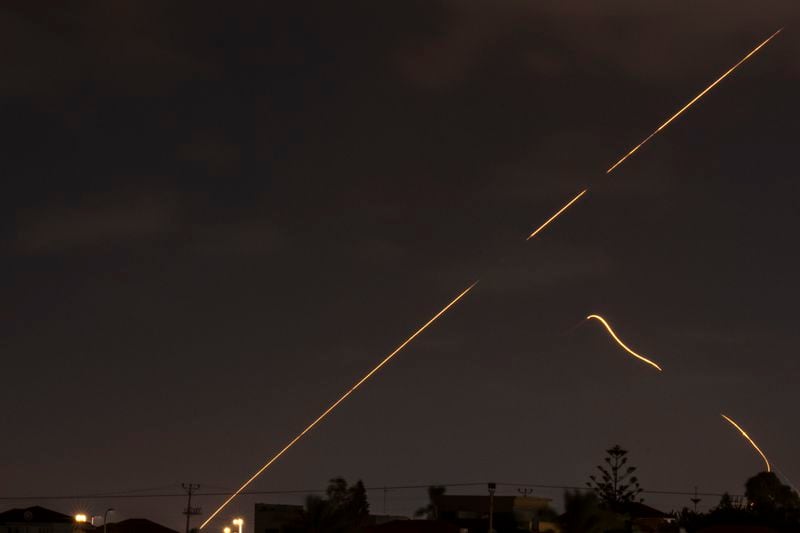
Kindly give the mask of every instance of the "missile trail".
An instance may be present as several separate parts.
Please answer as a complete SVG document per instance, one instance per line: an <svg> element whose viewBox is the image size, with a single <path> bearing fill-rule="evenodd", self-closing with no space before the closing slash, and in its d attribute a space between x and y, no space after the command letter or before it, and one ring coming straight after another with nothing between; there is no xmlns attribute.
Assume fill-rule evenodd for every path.
<svg viewBox="0 0 800 533"><path fill-rule="evenodd" d="M622 342L605 319L598 315L589 315L586 319L595 319L602 323L615 342L631 355L652 366L659 371L663 371L659 365L635 352Z"/></svg>
<svg viewBox="0 0 800 533"><path fill-rule="evenodd" d="M737 429L741 434L751 445L760 455L766 464L767 472L772 472L771 466L766 456L749 435L745 431L742 427L729 417L724 414L721 414L722 418L723 418Z"/></svg>
<svg viewBox="0 0 800 533"><path fill-rule="evenodd" d="M201 530L216 517L223 509L299 440L319 423L341 403L392 359L399 352L453 306L473 288L477 285L476 281L456 297L402 343L356 383L346 392L286 445L270 459L205 520L200 527Z"/></svg>
<svg viewBox="0 0 800 533"><path fill-rule="evenodd" d="M648 136L610 167L606 172L607 175L612 172L637 151L682 114L689 108L757 52L781 32L783 27L775 32L752 50L701 92L692 99ZM538 228L528 236L527 241L534 237L586 193L589 189L585 189L558 211Z"/></svg>
<svg viewBox="0 0 800 533"><path fill-rule="evenodd" d="M326 417L341 403L392 359L400 351L454 305L472 289L478 283L475 282L462 292L401 344L363 377L269 460L204 521L200 528L201 530L212 521L225 507L286 452L307 433ZM658 133L665 128L692 105L743 63L757 52L779 33L781 28L754 49L671 117L644 140L608 169L606 173L610 173ZM661 371L661 367L627 347L617 336L606 321L598 315L590 315L587 319L596 319L604 325L614 340L630 354ZM534 237L582 197L589 189L584 189L528 236L527 241ZM742 433L760 453L766 462L766 457L744 431L733 421L723 415L721 415L739 429ZM770 467L767 461L768 472Z"/></svg>
<svg viewBox="0 0 800 533"><path fill-rule="evenodd" d="M566 204L546 221L534 231L530 234L526 240L529 240L535 236L565 211L584 195L589 189L585 189L582 191Z"/></svg>
<svg viewBox="0 0 800 533"><path fill-rule="evenodd" d="M724 79L757 52L771 40L781 32L783 27L774 33L751 51L738 62L691 100L648 136L608 169L605 174L610 173L632 155L657 134L668 126L673 121Z"/></svg>

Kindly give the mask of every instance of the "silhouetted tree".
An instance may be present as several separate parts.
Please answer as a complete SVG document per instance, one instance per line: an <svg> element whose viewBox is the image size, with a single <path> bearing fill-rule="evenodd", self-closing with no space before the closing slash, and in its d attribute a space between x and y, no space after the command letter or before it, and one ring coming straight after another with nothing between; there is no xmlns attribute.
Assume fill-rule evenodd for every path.
<svg viewBox="0 0 800 533"><path fill-rule="evenodd" d="M343 506L346 515L352 522L352 527L360 527L366 524L369 514L369 506L365 487L362 481L358 480L354 485L350 486L347 490L348 494Z"/></svg>
<svg viewBox="0 0 800 533"><path fill-rule="evenodd" d="M692 510L684 506L678 515L678 524L681 529L687 531L688 533L692 533L698 529L705 515L694 510Z"/></svg>
<svg viewBox="0 0 800 533"><path fill-rule="evenodd" d="M763 472L748 479L746 483L747 505L739 505L727 493L722 496L718 505L705 514L692 512L685 509L681 514L679 524L689 533L693 533L706 527L715 526L737 526L754 525L771 528L778 531L793 532L800 531L800 496L790 487L781 483L775 473Z"/></svg>
<svg viewBox="0 0 800 533"><path fill-rule="evenodd" d="M590 481L586 485L594 490L598 497L602 506L614 511L619 511L632 502L643 501L638 495L642 492L637 478L634 474L636 467L628 466L627 451L617 445L605 451L607 455L604 459L605 465L598 465L599 476L589 475Z"/></svg>
<svg viewBox="0 0 800 533"><path fill-rule="evenodd" d="M331 479L327 488L325 498L315 495L310 495L306 497L303 522L298 528L309 533L349 533L357 530L366 525L369 514L369 507L365 488L362 481L358 481L350 487L342 477Z"/></svg>
<svg viewBox="0 0 800 533"><path fill-rule="evenodd" d="M297 529L303 531L310 533L323 533L329 531L340 531L344 528L337 522L337 517L331 512L331 508L328 504L327 500L317 495L308 495L305 500L302 522Z"/></svg>
<svg viewBox="0 0 800 533"><path fill-rule="evenodd" d="M748 479L745 485L745 494L750 508L758 514L771 514L776 512L795 511L800 509L800 498L792 488L782 483L774 472L762 472Z"/></svg>
<svg viewBox="0 0 800 533"><path fill-rule="evenodd" d="M591 492L583 493L578 491L572 492L567 491L564 495L565 511L560 520L563 533L605 533L609 531L620 530L625 527L625 520L623 516L602 507L596 494Z"/></svg>
<svg viewBox="0 0 800 533"><path fill-rule="evenodd" d="M415 517L424 517L429 520L435 520L439 518L439 515L437 505L437 499L445 494L446 490L446 486L433 485L428 487L428 495L429 503L424 507L418 509L415 513Z"/></svg>
<svg viewBox="0 0 800 533"><path fill-rule="evenodd" d="M715 509L723 511L728 511L734 509L735 505L729 493L725 492L722 495L719 503Z"/></svg>
<svg viewBox="0 0 800 533"><path fill-rule="evenodd" d="M737 505L728 493L723 493L717 506L713 508L707 513L699 513L684 509L679 516L679 525L690 533L706 527L717 525L746 525L755 523L752 513L739 505Z"/></svg>

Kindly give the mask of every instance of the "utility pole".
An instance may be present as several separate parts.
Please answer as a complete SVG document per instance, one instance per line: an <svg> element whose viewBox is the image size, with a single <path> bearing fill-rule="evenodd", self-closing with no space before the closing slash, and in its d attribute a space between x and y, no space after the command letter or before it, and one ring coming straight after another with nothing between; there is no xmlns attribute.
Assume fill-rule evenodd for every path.
<svg viewBox="0 0 800 533"><path fill-rule="evenodd" d="M694 488L694 497L689 499L694 505L694 511L696 514L697 510L697 506L700 501L703 501L698 496L698 489L696 485Z"/></svg>
<svg viewBox="0 0 800 533"><path fill-rule="evenodd" d="M185 483L180 484L187 493L188 497L187 506L183 513L186 515L186 533L190 533L190 522L191 516L201 514L201 507L193 507L191 506L193 492L200 488L200 484Z"/></svg>
<svg viewBox="0 0 800 533"><path fill-rule="evenodd" d="M489 502L489 528L488 533L494 533L493 524L493 503L494 495L496 488L496 483L492 482L488 482Z"/></svg>

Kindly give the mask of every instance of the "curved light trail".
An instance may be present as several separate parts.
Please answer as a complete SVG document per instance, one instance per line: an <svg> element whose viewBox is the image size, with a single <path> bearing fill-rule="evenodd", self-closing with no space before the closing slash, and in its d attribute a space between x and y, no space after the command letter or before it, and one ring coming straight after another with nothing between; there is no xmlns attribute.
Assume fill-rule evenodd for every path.
<svg viewBox="0 0 800 533"><path fill-rule="evenodd" d="M539 227L535 231L530 234L526 240L529 240L535 236L554 220L570 207L586 193L589 189L585 189L582 191L566 204Z"/></svg>
<svg viewBox="0 0 800 533"><path fill-rule="evenodd" d="M781 32L783 27L774 33L745 56L738 62L696 96L648 136L608 169L605 174L610 173L632 155L657 134L668 126L673 121L724 79L742 64L757 52L771 40Z"/></svg>
<svg viewBox="0 0 800 533"><path fill-rule="evenodd" d="M587 316L587 319L595 319L602 323L610 335L616 342L620 346L631 355L655 368L659 371L663 369L657 364L651 360L635 352L626 345L623 342L615 333L607 321L601 316L595 314Z"/></svg>
<svg viewBox="0 0 800 533"><path fill-rule="evenodd" d="M751 445L758 453L764 461L768 472L772 472L771 466L766 456L753 440L746 432L743 428L732 419L724 414L720 414L723 418L737 429L741 434Z"/></svg>
<svg viewBox="0 0 800 533"><path fill-rule="evenodd" d="M312 429L337 407L341 403L392 359L399 352L453 306L479 283L476 281L455 298L401 344L365 375L337 400L333 403L320 415L269 460L254 474L246 481L203 522L199 529L203 529L208 524L233 500L256 479L308 432Z"/></svg>

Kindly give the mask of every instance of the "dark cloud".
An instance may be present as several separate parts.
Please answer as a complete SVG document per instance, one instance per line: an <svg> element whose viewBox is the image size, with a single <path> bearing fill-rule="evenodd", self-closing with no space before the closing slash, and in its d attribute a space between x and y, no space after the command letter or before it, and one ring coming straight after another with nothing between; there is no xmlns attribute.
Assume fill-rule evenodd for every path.
<svg viewBox="0 0 800 533"><path fill-rule="evenodd" d="M538 2L512 1L491 5L477 0L444 2L450 14L446 29L430 42L452 61L442 61L444 76L455 65L479 65L488 58L487 52L500 57L530 56L532 62L516 61L517 68L532 68L539 73L564 72L563 68L610 69L617 75L631 77L649 84L673 83L679 79L709 74L709 67L714 68L714 59L736 43L745 51L759 36L763 39L779 28L792 24L799 17L792 1L776 0L755 11L749 2L708 1L677 10L670 2L658 1L646 5L630 0L618 0L600 3L587 2L567 3L555 1ZM438 56L433 54L428 61L433 65ZM419 56L420 62L425 64L425 56ZM709 53L696 54L701 49Z"/></svg>
<svg viewBox="0 0 800 533"><path fill-rule="evenodd" d="M145 196L137 198L129 198L123 203L115 203L116 199L94 198L90 205L59 206L49 209L41 209L30 214L21 216L17 229L17 249L22 253L42 254L67 252L119 245L126 245L138 241L158 240L175 232L180 224L180 215L173 203Z"/></svg>

